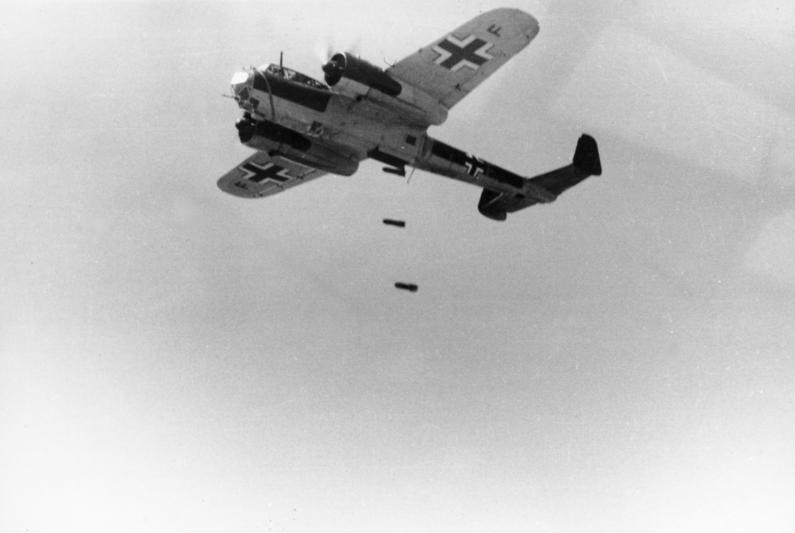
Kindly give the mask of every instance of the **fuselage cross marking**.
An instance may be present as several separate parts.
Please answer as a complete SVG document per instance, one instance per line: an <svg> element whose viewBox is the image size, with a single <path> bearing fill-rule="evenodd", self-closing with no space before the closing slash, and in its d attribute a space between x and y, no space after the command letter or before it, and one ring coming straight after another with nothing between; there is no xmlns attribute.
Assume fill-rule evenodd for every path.
<svg viewBox="0 0 795 533"><path fill-rule="evenodd" d="M465 165L467 169L467 173L474 178L477 179L478 176L487 172L488 168L488 163L474 156L468 155Z"/></svg>

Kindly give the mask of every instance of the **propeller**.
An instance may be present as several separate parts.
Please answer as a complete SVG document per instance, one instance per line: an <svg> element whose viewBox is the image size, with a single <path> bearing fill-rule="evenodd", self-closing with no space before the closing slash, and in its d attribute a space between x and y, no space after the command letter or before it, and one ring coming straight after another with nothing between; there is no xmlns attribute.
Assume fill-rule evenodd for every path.
<svg viewBox="0 0 795 533"><path fill-rule="evenodd" d="M325 82L332 86L334 86L341 79L346 66L346 57L342 54L334 54L329 61L322 66Z"/></svg>
<svg viewBox="0 0 795 533"><path fill-rule="evenodd" d="M313 48L316 57L321 64L325 64L330 59L334 52L333 38L330 36L327 38L316 42Z"/></svg>
<svg viewBox="0 0 795 533"><path fill-rule="evenodd" d="M341 73L345 66L344 62L336 61L332 59L340 50L344 50L347 54L359 57L362 46L362 38L358 37L345 46L336 47L334 36L330 34L325 38L317 41L314 47L314 54L321 64L323 72L328 76L334 78L337 73L341 78Z"/></svg>
<svg viewBox="0 0 795 533"><path fill-rule="evenodd" d="M350 46L346 47L346 52L347 52L355 56L360 57L361 55L362 43L362 39L359 35L353 42Z"/></svg>

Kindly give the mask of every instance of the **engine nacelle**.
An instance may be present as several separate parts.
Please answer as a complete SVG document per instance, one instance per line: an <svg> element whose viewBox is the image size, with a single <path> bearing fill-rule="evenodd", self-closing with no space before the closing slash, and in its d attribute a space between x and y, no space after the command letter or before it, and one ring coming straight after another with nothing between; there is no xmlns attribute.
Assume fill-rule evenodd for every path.
<svg viewBox="0 0 795 533"><path fill-rule="evenodd" d="M413 122L438 125L447 119L447 109L437 100L417 89L394 79L382 69L348 53L336 53L323 67L325 83L344 93L357 98L365 97L393 109L401 115L407 117Z"/></svg>
<svg viewBox="0 0 795 533"><path fill-rule="evenodd" d="M330 146L323 142L311 139L295 131L275 123L267 121L256 121L249 117L244 117L237 121L236 126L241 142L247 146L267 153L274 159L281 157L299 164L312 167L324 171L345 176L349 176L355 173L359 165L358 160L354 154L348 154L343 147Z"/></svg>
<svg viewBox="0 0 795 533"><path fill-rule="evenodd" d="M311 142L309 138L295 131L275 123L267 121L256 121L248 115L237 121L235 125L238 132L239 138L242 143L253 148L265 150L269 148L258 148L257 144L264 140L277 145L285 145L299 151L308 151L311 147Z"/></svg>
<svg viewBox="0 0 795 533"><path fill-rule="evenodd" d="M333 87L342 83L356 93L363 95L367 93L371 87L389 96L396 97L401 93L402 88L401 84L389 76L381 69L361 59L346 53L338 53L333 55L327 64L322 67L325 74L324 78L327 84Z"/></svg>

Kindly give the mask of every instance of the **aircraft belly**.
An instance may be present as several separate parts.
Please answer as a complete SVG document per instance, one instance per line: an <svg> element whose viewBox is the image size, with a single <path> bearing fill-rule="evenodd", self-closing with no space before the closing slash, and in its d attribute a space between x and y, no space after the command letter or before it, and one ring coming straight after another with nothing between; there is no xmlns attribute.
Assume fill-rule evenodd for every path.
<svg viewBox="0 0 795 533"><path fill-rule="evenodd" d="M369 149L378 144L385 131L389 128L393 118L382 109L366 101L358 102L338 95L331 101L326 113L327 129L361 139Z"/></svg>
<svg viewBox="0 0 795 533"><path fill-rule="evenodd" d="M357 100L335 93L324 110L320 111L293 101L273 95L276 122L309 137L332 142L358 154L360 159L364 159L371 150L378 148L405 161L409 164L413 164L418 155L425 133L424 128L406 126L395 113L366 99ZM255 93L257 105L256 112L260 119L272 120L269 95Z"/></svg>
<svg viewBox="0 0 795 533"><path fill-rule="evenodd" d="M293 129L304 130L324 116L324 112L318 111L288 100L274 96L273 101L275 113L275 121L283 124L288 127L295 126L300 126L297 128L293 127ZM273 120L273 113L270 106L270 101L267 94L266 94L258 100L257 113L268 120Z"/></svg>
<svg viewBox="0 0 795 533"><path fill-rule="evenodd" d="M329 119L338 126L335 130L340 142L351 144L370 152L376 148L400 159L408 164L413 164L418 155L425 133L425 127L413 127L408 125L391 111L366 99L358 101L341 96L332 100L328 109Z"/></svg>
<svg viewBox="0 0 795 533"><path fill-rule="evenodd" d="M465 168L445 161L438 161L436 157L429 159L421 159L416 161L416 167L433 173L475 185L485 185L479 182L477 177L468 175Z"/></svg>
<svg viewBox="0 0 795 533"><path fill-rule="evenodd" d="M521 193L525 186L523 178L474 156L442 142L426 136L423 144L421 156L416 159L415 166L420 169L425 170L461 181L493 190L512 194Z"/></svg>

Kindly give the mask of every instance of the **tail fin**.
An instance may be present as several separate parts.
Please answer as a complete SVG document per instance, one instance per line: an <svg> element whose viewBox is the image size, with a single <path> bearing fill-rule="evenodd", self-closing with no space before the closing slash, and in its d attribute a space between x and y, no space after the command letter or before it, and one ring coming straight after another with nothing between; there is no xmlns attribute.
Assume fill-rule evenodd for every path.
<svg viewBox="0 0 795 533"><path fill-rule="evenodd" d="M586 134L582 134L578 141L573 158L572 164L532 178L529 181L542 187L557 196L567 189L572 187L592 175L601 175L602 171L598 147L594 138Z"/></svg>
<svg viewBox="0 0 795 533"><path fill-rule="evenodd" d="M484 189L478 206L480 213L489 218L500 221L505 220L508 214L538 203L545 203L553 201L558 195L592 175L601 175L602 171L598 147L594 138L584 133L578 140L572 163L566 166L526 180L523 194L508 196L506 193Z"/></svg>
<svg viewBox="0 0 795 533"><path fill-rule="evenodd" d="M594 138L586 134L584 134L579 138L573 159L573 164L576 168L589 175L594 175L599 176L602 172L600 159L597 144Z"/></svg>

